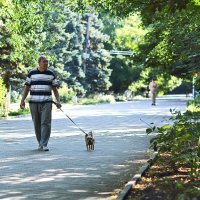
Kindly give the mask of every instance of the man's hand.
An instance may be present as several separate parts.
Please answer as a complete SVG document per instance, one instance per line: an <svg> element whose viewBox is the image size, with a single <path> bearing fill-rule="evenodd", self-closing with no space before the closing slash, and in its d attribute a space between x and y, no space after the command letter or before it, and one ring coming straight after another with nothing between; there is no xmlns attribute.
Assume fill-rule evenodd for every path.
<svg viewBox="0 0 200 200"><path fill-rule="evenodd" d="M56 106L58 109L62 107L61 103L60 102L56 102Z"/></svg>
<svg viewBox="0 0 200 200"><path fill-rule="evenodd" d="M21 109L24 109L25 107L25 102L23 101L21 101L20 106Z"/></svg>

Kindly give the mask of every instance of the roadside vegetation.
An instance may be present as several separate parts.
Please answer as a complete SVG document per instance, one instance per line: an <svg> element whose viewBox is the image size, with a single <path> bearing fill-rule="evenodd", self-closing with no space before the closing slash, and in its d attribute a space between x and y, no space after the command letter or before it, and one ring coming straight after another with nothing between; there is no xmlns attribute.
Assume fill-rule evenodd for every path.
<svg viewBox="0 0 200 200"><path fill-rule="evenodd" d="M170 123L166 124L161 127L157 127L152 123L150 128L146 130L147 134L154 134L151 142L154 149L159 151L159 154L148 171L132 191L127 200L135 199L139 200L148 198L149 199L160 199L158 198L169 200L173 199L182 200L196 200L200 198L200 125L199 119L200 117L200 98L196 97L195 99L188 102L188 108L186 112L182 113L175 110L171 110L172 115L169 121Z"/></svg>

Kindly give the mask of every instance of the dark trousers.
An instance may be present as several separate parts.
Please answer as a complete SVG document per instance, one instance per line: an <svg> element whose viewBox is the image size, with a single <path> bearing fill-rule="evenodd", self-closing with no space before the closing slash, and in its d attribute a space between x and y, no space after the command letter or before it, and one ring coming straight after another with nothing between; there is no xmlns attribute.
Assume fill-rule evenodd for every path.
<svg viewBox="0 0 200 200"><path fill-rule="evenodd" d="M47 146L50 137L51 129L52 110L52 103L31 103L29 104L31 113L35 131L36 136L39 146Z"/></svg>

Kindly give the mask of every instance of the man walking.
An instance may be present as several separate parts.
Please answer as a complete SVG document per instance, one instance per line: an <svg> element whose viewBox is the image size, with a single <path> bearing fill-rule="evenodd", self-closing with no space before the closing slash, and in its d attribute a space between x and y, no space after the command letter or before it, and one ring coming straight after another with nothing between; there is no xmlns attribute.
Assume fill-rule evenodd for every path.
<svg viewBox="0 0 200 200"><path fill-rule="evenodd" d="M152 105L156 106L154 105L156 105L156 101L157 89L158 86L156 82L155 83L155 79L152 79L152 80L149 84L150 95L152 100Z"/></svg>
<svg viewBox="0 0 200 200"><path fill-rule="evenodd" d="M28 74L25 84L24 92L21 100L20 107L21 109L25 108L25 100L28 95L29 91L30 93L29 105L34 125L35 132L37 140L39 145L38 150L49 151L49 149L47 146L50 137L51 129L51 122L52 116L51 118L52 108L52 89L57 102L57 107L59 108L61 107L59 95L57 88L58 84L54 73L52 70L48 69L48 61L46 57L41 55L38 59L38 67L34 69L31 70Z"/></svg>

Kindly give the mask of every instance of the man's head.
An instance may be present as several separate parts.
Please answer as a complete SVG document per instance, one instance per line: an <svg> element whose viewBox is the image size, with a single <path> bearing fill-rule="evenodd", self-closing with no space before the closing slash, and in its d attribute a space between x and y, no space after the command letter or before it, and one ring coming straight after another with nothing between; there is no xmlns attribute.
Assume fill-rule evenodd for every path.
<svg viewBox="0 0 200 200"><path fill-rule="evenodd" d="M47 69L48 65L48 60L45 56L41 56L38 58L39 70L40 71L45 71Z"/></svg>

